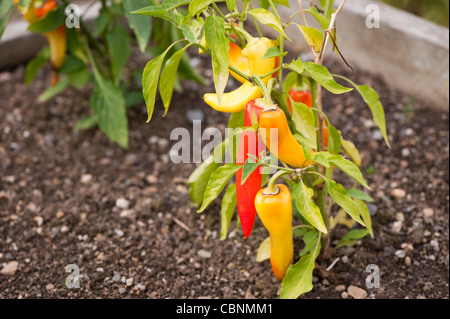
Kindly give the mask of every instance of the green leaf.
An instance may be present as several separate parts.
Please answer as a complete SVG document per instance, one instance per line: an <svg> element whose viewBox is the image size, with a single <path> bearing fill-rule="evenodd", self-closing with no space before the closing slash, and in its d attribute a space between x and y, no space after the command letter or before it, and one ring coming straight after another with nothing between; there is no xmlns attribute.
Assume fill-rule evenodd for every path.
<svg viewBox="0 0 450 319"><path fill-rule="evenodd" d="M334 94L341 94L349 92L353 90L353 89L342 86L336 82L331 74L326 67L316 64L312 62L304 62L303 64L305 68L308 73L316 82L320 83L323 87L329 91Z"/></svg>
<svg viewBox="0 0 450 319"><path fill-rule="evenodd" d="M128 59L131 53L130 44L130 38L129 34L123 27L118 24L117 23L107 35L106 39L108 47L108 51L111 58L114 83L118 85L124 69L128 61Z"/></svg>
<svg viewBox="0 0 450 319"><path fill-rule="evenodd" d="M59 73L67 74L82 69L80 68L85 68L85 63L76 57L72 56L73 55L69 55L64 59L64 63L62 66L59 71Z"/></svg>
<svg viewBox="0 0 450 319"><path fill-rule="evenodd" d="M328 124L328 132L329 140L328 147L328 151L332 154L336 155L340 153L342 145L341 135L340 133L335 127L330 124Z"/></svg>
<svg viewBox="0 0 450 319"><path fill-rule="evenodd" d="M121 91L110 81L103 78L100 74L96 74L95 79L95 84L93 93L91 97L91 105L98 122L99 127L108 137L111 141L116 142L123 148L128 149L128 123L124 98Z"/></svg>
<svg viewBox="0 0 450 319"><path fill-rule="evenodd" d="M214 156L212 155L199 166L194 171L190 176L188 180L188 184L191 190L189 190L191 199L197 206L200 206L203 200L207 184L213 172L217 170L222 164L214 162Z"/></svg>
<svg viewBox="0 0 450 319"><path fill-rule="evenodd" d="M375 201L372 197L368 195L364 192L360 190L353 188L347 190L349 195L353 198L355 199L364 201L369 202L375 202Z"/></svg>
<svg viewBox="0 0 450 319"><path fill-rule="evenodd" d="M59 27L64 23L66 18L65 14L65 10L64 6L61 6L56 9L48 12L44 17L30 24L27 30L32 32L41 33L53 31Z"/></svg>
<svg viewBox="0 0 450 319"><path fill-rule="evenodd" d="M300 236L302 236L302 240L304 241L305 245L305 246L300 253L300 257L302 257L307 254L313 252L313 251L316 246L319 234L317 231L313 230L306 229L302 229L302 232L300 232Z"/></svg>
<svg viewBox="0 0 450 319"><path fill-rule="evenodd" d="M236 184L233 183L229 185L222 200L221 215L221 225L220 240L225 240L227 237L229 226L235 210L237 205L236 188Z"/></svg>
<svg viewBox="0 0 450 319"><path fill-rule="evenodd" d="M205 193L202 205L197 212L200 213L204 211L212 202L216 198L217 198L224 188L228 182L236 173L242 166L230 163L220 167L212 173L205 191Z"/></svg>
<svg viewBox="0 0 450 319"><path fill-rule="evenodd" d="M245 116L244 109L243 111L235 113L231 113L229 119L228 123L227 128L235 129L241 127L243 127L245 122Z"/></svg>
<svg viewBox="0 0 450 319"><path fill-rule="evenodd" d="M282 56L280 55L285 55L285 53L280 53L279 49L275 46L273 46L269 48L261 59L267 59Z"/></svg>
<svg viewBox="0 0 450 319"><path fill-rule="evenodd" d="M261 23L269 26L275 30L286 38L289 39L284 31L280 21L277 19L273 13L263 8L256 8L258 9L253 9L247 12L254 17Z"/></svg>
<svg viewBox="0 0 450 319"><path fill-rule="evenodd" d="M166 10L163 9L159 6L149 6L131 12L131 14L145 15L158 18L167 20L171 21L171 19L167 14Z"/></svg>
<svg viewBox="0 0 450 319"><path fill-rule="evenodd" d="M131 12L146 5L149 2L146 0L123 0L123 4L125 13L125 17L128 19L129 27L133 30L137 40L140 51L144 53L146 49L149 42L152 30L152 19L149 17L140 16L131 14Z"/></svg>
<svg viewBox="0 0 450 319"><path fill-rule="evenodd" d="M357 166L361 166L361 157L359 152L353 142L346 140L342 139L341 142L342 142L342 146L347 154L351 159Z"/></svg>
<svg viewBox="0 0 450 319"><path fill-rule="evenodd" d="M256 163L254 159L250 158L248 158L245 163L242 169L242 180L240 181L236 181L242 183L239 185L244 185L247 180L254 171L259 168L260 164L261 163Z"/></svg>
<svg viewBox="0 0 450 319"><path fill-rule="evenodd" d="M318 30L315 28L305 26L297 25L304 37L306 41L310 47L314 48L315 52L320 52L320 51L322 47L322 43L324 38L323 34Z"/></svg>
<svg viewBox="0 0 450 319"><path fill-rule="evenodd" d="M144 100L143 96L142 91L135 91L133 92L127 92L125 95L125 102L126 108L130 108L134 107L138 105Z"/></svg>
<svg viewBox="0 0 450 319"><path fill-rule="evenodd" d="M170 50L176 43L173 43L170 47L165 50L162 54L148 62L144 70L142 79L143 95L147 106L148 114L148 118L147 123L151 121L154 111L155 101L158 84L160 73L164 59L167 54Z"/></svg>
<svg viewBox="0 0 450 319"><path fill-rule="evenodd" d="M330 179L326 178L325 181L327 188L327 190L330 195L339 206L345 210L347 214L360 224L366 226L360 217L360 213L359 209L356 205L353 200L350 196L345 188L341 185Z"/></svg>
<svg viewBox="0 0 450 319"><path fill-rule="evenodd" d="M374 121L378 126L383 135L385 141L389 148L391 147L389 140L387 136L387 132L385 116L385 112L382 104L379 99L378 93L369 86L365 85L358 85L349 79L345 77L341 76L336 76L345 80L355 87L371 110L373 117Z"/></svg>
<svg viewBox="0 0 450 319"><path fill-rule="evenodd" d="M229 60L228 56L229 46L229 41L225 35L225 23L223 19L214 15L210 15L205 22L205 36L207 44L211 51L212 55L212 59L214 79L215 89L218 96L219 105L220 104L222 96L225 90L229 76Z"/></svg>
<svg viewBox="0 0 450 319"><path fill-rule="evenodd" d="M236 0L226 0L226 4L229 11L232 12L234 11L236 4Z"/></svg>
<svg viewBox="0 0 450 319"><path fill-rule="evenodd" d="M203 200L207 184L213 172L219 168L223 164L221 164L225 155L225 151L227 139L225 141L216 146L212 155L207 158L204 162L193 171L188 180L188 184L190 188L190 196L192 201L198 206L200 206Z"/></svg>
<svg viewBox="0 0 450 319"><path fill-rule="evenodd" d="M91 78L91 74L88 68L82 68L82 69L76 70L70 73L68 73L68 76L69 84L74 87L78 89L80 89L84 88Z"/></svg>
<svg viewBox="0 0 450 319"><path fill-rule="evenodd" d="M52 98L57 95L63 91L68 87L69 83L69 82L68 78L61 78L57 85L49 87L38 97L38 101L40 102L44 102Z"/></svg>
<svg viewBox="0 0 450 319"><path fill-rule="evenodd" d="M168 11L169 11L183 5L189 4L192 1L180 0L165 0L161 5L161 9Z"/></svg>
<svg viewBox="0 0 450 319"><path fill-rule="evenodd" d="M298 74L296 74L295 75L295 83L293 83L293 85L297 83L298 75L299 74L302 74L304 71L304 67L303 63L299 57L297 60L295 60L288 65L288 69ZM294 78L294 77L292 74L292 83ZM290 84L289 89L293 86L291 85Z"/></svg>
<svg viewBox="0 0 450 319"><path fill-rule="evenodd" d="M365 224L367 229L368 230L371 237L374 238L374 235L372 226L372 222L369 209L368 208L366 203L360 200L354 200L355 203L358 208L359 208L361 217Z"/></svg>
<svg viewBox="0 0 450 319"><path fill-rule="evenodd" d="M343 237L341 239L336 247L337 248L339 248L345 246L354 246L358 240L363 238L369 234L369 231L366 229L355 229L350 231L349 232L349 233Z"/></svg>
<svg viewBox="0 0 450 319"><path fill-rule="evenodd" d="M312 199L314 193L313 189L306 187L301 179L300 179L298 183L294 186L292 195L295 200L296 205L297 209L302 216L313 226L318 230L325 234L329 233L326 226L319 208Z"/></svg>
<svg viewBox="0 0 450 319"><path fill-rule="evenodd" d="M295 264L290 266L287 271L286 275L282 282L281 289L281 299L295 299L299 297L299 296L312 290L313 286L312 283L312 279L313 271L315 267L315 261L320 251L320 242L318 239L315 249L309 254L304 256Z"/></svg>
<svg viewBox="0 0 450 319"><path fill-rule="evenodd" d="M290 7L289 2L289 0L272 0L276 3L278 3L287 7Z"/></svg>
<svg viewBox="0 0 450 319"><path fill-rule="evenodd" d="M181 59L183 55L187 48L191 46L191 44L189 44L180 50L175 52L167 61L164 68L163 73L162 71L159 87L160 94L164 105L165 111L164 116L166 115L169 109L173 94L174 86L179 65Z"/></svg>
<svg viewBox="0 0 450 319"><path fill-rule="evenodd" d="M2 0L2 2L0 4L0 18L7 12L9 11L12 6L14 2L13 0Z"/></svg>
<svg viewBox="0 0 450 319"><path fill-rule="evenodd" d="M25 84L28 86L35 77L38 72L48 61L50 57L50 49L47 45L38 53L36 57L29 62L26 67L25 76Z"/></svg>
<svg viewBox="0 0 450 319"><path fill-rule="evenodd" d="M310 140L313 146L317 145L317 137L315 124L316 120L316 117L312 109L302 103L298 102L294 102L294 100L289 96L288 98L291 100L293 112L292 115L292 120L295 124L297 130L306 138Z"/></svg>
<svg viewBox="0 0 450 319"><path fill-rule="evenodd" d="M258 249L256 258L256 262L258 262L259 263L264 261L270 259L271 249L271 244L270 237L268 237L262 241Z"/></svg>
<svg viewBox="0 0 450 319"><path fill-rule="evenodd" d="M330 20L325 17L318 12L317 8L313 7L310 8L303 11L307 12L313 16L317 21L320 25L323 30L323 31L328 29L330 24Z"/></svg>
<svg viewBox="0 0 450 319"><path fill-rule="evenodd" d="M101 10L99 15L94 21L93 37L97 37L104 33L107 28L109 24L110 18L110 13L107 9L105 10Z"/></svg>
<svg viewBox="0 0 450 319"><path fill-rule="evenodd" d="M89 116L85 117L78 122L75 126L75 131L84 130L92 128L96 126L97 124L97 119L95 115L91 115L93 116Z"/></svg>
<svg viewBox="0 0 450 319"><path fill-rule="evenodd" d="M354 179L362 185L367 188L370 189L370 188L367 184L360 170L357 165L341 156L342 155L333 155L328 158L329 163L337 167L337 168L345 173Z"/></svg>
<svg viewBox="0 0 450 319"><path fill-rule="evenodd" d="M189 14L192 18L194 16L210 5L213 1L214 0L194 0L192 1L191 1L188 8Z"/></svg>

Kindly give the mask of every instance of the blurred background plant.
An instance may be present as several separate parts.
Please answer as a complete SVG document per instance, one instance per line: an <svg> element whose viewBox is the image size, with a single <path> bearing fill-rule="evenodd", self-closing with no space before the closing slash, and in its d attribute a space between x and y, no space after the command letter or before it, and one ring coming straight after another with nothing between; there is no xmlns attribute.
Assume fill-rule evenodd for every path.
<svg viewBox="0 0 450 319"><path fill-rule="evenodd" d="M134 10L150 4L160 4L157 0L93 0L88 8L100 3L99 15L95 20L92 27L88 27L82 11L79 29L64 26L66 15L65 11L68 6L77 1L65 0L0 0L0 39L14 12L20 12L29 23L28 31L47 36L59 28L64 31L59 38L52 41L27 64L24 81L28 85L51 58L51 52L58 52L59 66L52 65L53 77L57 79L39 96L38 101L45 102L70 87L81 90L89 84L94 84L90 101L91 115L84 118L75 125L76 130L87 129L97 126L111 140L127 150L129 146L129 133L127 113L128 108L140 105L144 101L141 82L142 70L129 69L129 63L133 48L150 57L157 56L166 50L169 45L184 37L182 32L168 21L147 16L130 14ZM175 89L181 90L180 80L185 79L205 83L203 79L195 68L191 65L189 55L184 55L176 74ZM173 46L168 53L176 52L181 47ZM40 16L38 13L48 7L45 13Z"/></svg>
<svg viewBox="0 0 450 319"><path fill-rule="evenodd" d="M386 0L381 0L384 2L422 17L433 22L440 24L447 27L449 26L449 0Z"/></svg>

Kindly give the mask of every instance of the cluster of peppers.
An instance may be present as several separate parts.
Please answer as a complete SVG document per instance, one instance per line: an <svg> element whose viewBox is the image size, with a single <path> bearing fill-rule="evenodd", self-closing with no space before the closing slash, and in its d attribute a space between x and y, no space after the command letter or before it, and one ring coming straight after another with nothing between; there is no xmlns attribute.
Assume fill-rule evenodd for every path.
<svg viewBox="0 0 450 319"><path fill-rule="evenodd" d="M209 93L204 96L204 101L214 109L222 112L233 113L244 111L245 117L244 127L252 127L256 119L260 130L245 130L240 137L236 164L244 165L250 156L260 158L261 154L268 149L281 161L294 167L301 168L308 167L312 163L306 160L302 147L291 133L285 113L277 106L262 99L263 93L260 87L250 82L235 72L230 71L230 75L243 84L234 91L224 94L220 104L216 93ZM268 187L262 189L262 174L260 168L254 170L242 185L243 167L236 173L237 210L245 238L250 237L257 214L269 233L271 245L270 261L274 275L281 280L285 277L286 272L293 260L292 196L289 189L285 184L274 185L270 182ZM275 45L272 40L265 38L255 38L242 49L232 41L230 41L229 59L230 65L249 77L255 74L262 77L279 67L279 57L263 58L268 49ZM312 96L309 90L300 89L294 86L290 90L287 102L290 112L292 112L292 104L290 98L295 102L301 102L313 108ZM277 71L270 76L263 78L262 82L266 85L272 77L277 77ZM328 145L328 131L324 125L325 139L325 144ZM271 135L271 129L277 129L277 134Z"/></svg>
<svg viewBox="0 0 450 319"><path fill-rule="evenodd" d="M53 70L52 78L51 82L52 86L56 85L59 81L59 75L57 71L61 68L64 62L67 47L66 30L65 25L63 24L54 30L43 34L48 40L50 48L50 59ZM58 3L54 0L49 0L44 3L42 1L32 0L28 9L27 10L19 5L18 8L25 18L30 24L35 22L40 19L44 18L49 12L58 8ZM15 4L18 4L19 0L14 0Z"/></svg>

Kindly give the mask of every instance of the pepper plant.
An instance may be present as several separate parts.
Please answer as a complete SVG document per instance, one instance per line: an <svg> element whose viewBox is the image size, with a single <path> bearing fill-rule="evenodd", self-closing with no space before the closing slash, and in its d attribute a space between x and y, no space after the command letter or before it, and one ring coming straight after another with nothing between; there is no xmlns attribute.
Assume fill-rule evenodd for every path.
<svg viewBox="0 0 450 319"><path fill-rule="evenodd" d="M290 7L287 0L242 1L180 0L165 0L161 4L144 7L133 13L166 20L181 31L184 37L174 42L171 47L148 63L143 74L143 90L150 121L153 116L158 88L167 113L172 97L176 71L181 58L188 48L197 47L201 53L211 56L215 92L204 95L204 101L216 110L230 114L228 125L235 133L216 147L210 157L193 172L189 179L191 199L199 206L198 213L205 212L210 205L226 189L222 202L222 220L221 239L225 239L236 208L245 238L251 241L251 233L257 214L269 233L269 237L260 244L257 261L269 259L275 276L281 280L281 298L296 298L312 289L312 276L317 258L329 258L331 245L330 240L331 233L338 223L358 225L339 241L338 247L352 244L367 235L374 236L370 214L366 204L372 198L362 190L370 190L360 170L361 161L358 150L330 121L323 110L323 89L338 95L356 90L371 110L374 119L389 146L384 111L376 92L368 86L354 83L351 79L332 73L323 64L327 46L331 45L336 53L346 62L339 49L335 24L340 12L345 4L345 0L336 8L330 0L311 1L312 7L304 9L300 0L287 21L282 21L278 12L279 6ZM286 62L288 37L285 28L295 28L310 46L313 61L303 61L299 58ZM335 170L339 170L353 179L354 187L347 189L335 179ZM230 75L242 84L233 92L224 92ZM262 32L262 24L278 33L277 39L271 39ZM294 240L305 243L298 256L294 255ZM223 164L224 149L232 150L231 162ZM320 28L308 26L307 14L316 19ZM299 14L304 22L298 25L292 19ZM181 44L181 48L171 54L169 49Z"/></svg>
<svg viewBox="0 0 450 319"><path fill-rule="evenodd" d="M0 0L0 38L14 12L19 11L29 23L28 30L44 36L48 39L49 46L40 51L35 58L28 63L25 74L25 83L29 84L35 77L40 69L50 60L52 69L52 78L48 89L42 93L38 100L44 103L70 86L80 90L92 82L93 89L90 101L92 115L79 121L74 129L85 129L97 126L114 142L125 148L129 147L127 108L140 105L143 100L140 77L142 72L126 69L131 56L131 46L136 46L144 53L157 56L175 41L183 37L181 32L169 22L150 17L131 14L132 11L150 3L158 4L158 1L136 0L104 0L92 1L85 10L78 13L75 1L63 0ZM192 79L204 84L204 80L190 65L189 56L185 55L181 60L178 74L174 74L175 78ZM99 14L91 28L87 25L85 14L99 4Z"/></svg>

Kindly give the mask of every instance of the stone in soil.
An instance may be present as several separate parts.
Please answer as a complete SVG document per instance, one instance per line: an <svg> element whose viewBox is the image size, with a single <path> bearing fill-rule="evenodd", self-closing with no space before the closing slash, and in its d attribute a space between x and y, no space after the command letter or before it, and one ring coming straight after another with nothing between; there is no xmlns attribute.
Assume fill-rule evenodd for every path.
<svg viewBox="0 0 450 319"><path fill-rule="evenodd" d="M348 295L349 295L355 299L365 299L368 295L368 293L363 289L352 285L348 287L347 291Z"/></svg>

